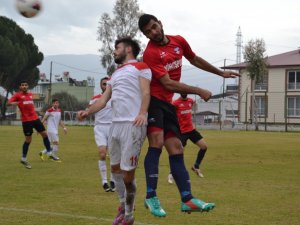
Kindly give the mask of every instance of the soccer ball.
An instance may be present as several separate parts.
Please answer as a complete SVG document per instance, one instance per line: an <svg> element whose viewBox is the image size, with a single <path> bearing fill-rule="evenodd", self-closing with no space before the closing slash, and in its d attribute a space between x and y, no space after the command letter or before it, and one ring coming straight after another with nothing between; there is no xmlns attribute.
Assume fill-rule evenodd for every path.
<svg viewBox="0 0 300 225"><path fill-rule="evenodd" d="M40 12L42 7L40 6L42 5L40 0L16 0L16 7L20 14L25 17L28 18L34 17Z"/></svg>

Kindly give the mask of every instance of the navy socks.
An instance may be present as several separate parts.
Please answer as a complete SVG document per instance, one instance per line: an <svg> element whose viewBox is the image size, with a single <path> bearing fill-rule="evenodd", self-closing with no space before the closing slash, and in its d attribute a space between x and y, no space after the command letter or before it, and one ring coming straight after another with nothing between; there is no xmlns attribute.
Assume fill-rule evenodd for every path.
<svg viewBox="0 0 300 225"><path fill-rule="evenodd" d="M22 152L22 157L25 158L27 157L27 155L30 143L25 142L23 143Z"/></svg>
<svg viewBox="0 0 300 225"><path fill-rule="evenodd" d="M47 152L50 152L52 150L51 147L50 142L48 138L49 137L45 137L44 139L43 137L43 142L45 147L47 150Z"/></svg>
<svg viewBox="0 0 300 225"><path fill-rule="evenodd" d="M162 150L158 148L150 147L149 146L144 162L145 174L146 178L147 192L146 198L151 198L155 196L156 196L156 192L158 180L159 166L159 160Z"/></svg>
<svg viewBox="0 0 300 225"><path fill-rule="evenodd" d="M169 156L170 168L171 166L171 172L176 183L181 196L181 198L182 202L186 202L193 198L193 197L191 193L191 188L189 175L185 167L184 162L183 154L178 154L180 155L173 155Z"/></svg>
<svg viewBox="0 0 300 225"><path fill-rule="evenodd" d="M204 157L207 150L208 149L200 149L198 152L196 160L194 166L195 168L199 169L199 167Z"/></svg>

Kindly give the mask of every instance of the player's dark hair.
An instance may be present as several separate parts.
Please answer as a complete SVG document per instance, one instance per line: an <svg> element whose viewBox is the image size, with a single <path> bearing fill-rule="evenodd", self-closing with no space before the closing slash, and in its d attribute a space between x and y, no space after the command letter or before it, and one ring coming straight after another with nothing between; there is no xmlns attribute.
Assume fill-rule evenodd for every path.
<svg viewBox="0 0 300 225"><path fill-rule="evenodd" d="M145 14L141 15L139 19L138 24L140 31L144 32L143 31L143 28L151 21L149 20L153 20L157 22L158 22L158 20L154 15L148 14Z"/></svg>
<svg viewBox="0 0 300 225"><path fill-rule="evenodd" d="M101 78L100 82L101 84L103 80L109 80L109 77L105 76L106 77Z"/></svg>
<svg viewBox="0 0 300 225"><path fill-rule="evenodd" d="M19 86L21 86L22 83L27 83L28 85L28 81L26 80L22 80L19 82Z"/></svg>
<svg viewBox="0 0 300 225"><path fill-rule="evenodd" d="M115 42L115 47L120 43L124 43L125 46L130 46L132 49L133 54L135 58L137 57L140 51L141 50L139 45L137 41L132 39L131 37L126 37L118 39Z"/></svg>
<svg viewBox="0 0 300 225"><path fill-rule="evenodd" d="M53 103L59 100L55 98L56 99L52 99L52 103Z"/></svg>

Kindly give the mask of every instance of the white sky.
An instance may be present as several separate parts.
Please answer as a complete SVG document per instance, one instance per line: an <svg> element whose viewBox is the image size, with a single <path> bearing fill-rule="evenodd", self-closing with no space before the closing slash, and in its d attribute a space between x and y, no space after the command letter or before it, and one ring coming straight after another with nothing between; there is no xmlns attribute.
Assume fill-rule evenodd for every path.
<svg viewBox="0 0 300 225"><path fill-rule="evenodd" d="M228 64L234 64L236 59L236 33L240 25L245 45L251 39L261 38L265 40L268 56L294 50L300 47L300 0L275 0L271 1L257 0L212 0L208 1L194 0L138 0L140 8L143 12L153 14L163 22L165 34L179 34L187 39L195 53L216 66L222 66L224 58L228 59ZM0 14L14 20L28 33L32 34L40 50L44 55L69 54L97 54L101 43L97 40L97 29L100 16L105 12L111 14L115 1L111 0L42 0L43 10L38 17L27 19L18 14L15 8L15 0L0 0ZM143 43L148 41L143 37Z"/></svg>
<svg viewBox="0 0 300 225"><path fill-rule="evenodd" d="M166 34L180 34L186 38L196 53L211 62L226 58L235 60L236 50L235 44L237 29L241 27L244 44L251 39L262 38L266 41L267 55L271 55L297 49L300 45L300 0L275 0L271 1L255 0L212 0L208 1L194 0L139 0L140 10L156 15L162 21ZM97 40L97 27L101 14L105 12L111 13L116 1L110 0L42 0L44 8L40 15L32 19L23 18L15 11L15 0L0 0L0 14L15 20L27 33L31 33L40 49L45 55L63 54L67 53L74 54L97 54L101 44Z"/></svg>

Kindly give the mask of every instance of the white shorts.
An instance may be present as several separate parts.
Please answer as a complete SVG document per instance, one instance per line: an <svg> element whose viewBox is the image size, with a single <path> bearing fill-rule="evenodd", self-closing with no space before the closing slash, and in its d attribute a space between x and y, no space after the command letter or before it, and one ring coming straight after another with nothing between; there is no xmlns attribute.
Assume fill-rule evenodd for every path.
<svg viewBox="0 0 300 225"><path fill-rule="evenodd" d="M109 150L110 156L110 164L115 165L120 164L120 168L125 171L129 171L134 169L137 167L140 154L142 146L146 136L146 126L140 126L138 127L133 125L133 122L113 122L110 131L109 135L110 151Z"/></svg>
<svg viewBox="0 0 300 225"><path fill-rule="evenodd" d="M59 142L59 138L58 133L48 132L47 132L50 143L53 142Z"/></svg>
<svg viewBox="0 0 300 225"><path fill-rule="evenodd" d="M97 147L102 146L108 146L109 128L110 130L111 124L102 124L100 125L95 125L94 130L95 141L97 146Z"/></svg>

